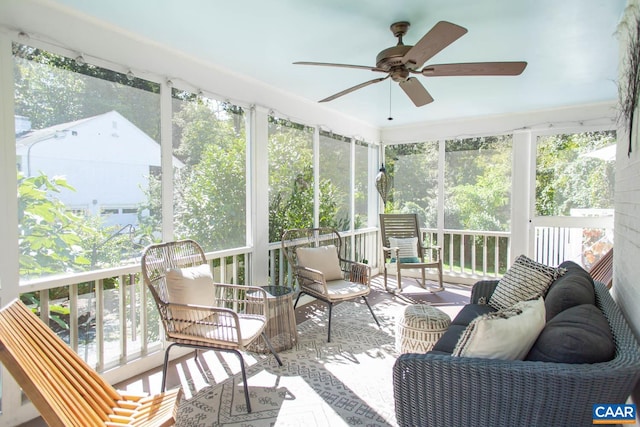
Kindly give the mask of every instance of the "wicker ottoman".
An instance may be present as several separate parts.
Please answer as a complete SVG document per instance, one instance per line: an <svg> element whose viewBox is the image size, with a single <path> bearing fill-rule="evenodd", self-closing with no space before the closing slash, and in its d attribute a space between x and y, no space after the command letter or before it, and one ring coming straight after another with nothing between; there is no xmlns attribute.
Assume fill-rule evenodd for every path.
<svg viewBox="0 0 640 427"><path fill-rule="evenodd" d="M400 353L424 353L431 350L438 339L442 336L449 326L451 321L448 315L440 310L432 306L424 304L416 304L405 307L402 316L397 320L396 339L396 350Z"/></svg>

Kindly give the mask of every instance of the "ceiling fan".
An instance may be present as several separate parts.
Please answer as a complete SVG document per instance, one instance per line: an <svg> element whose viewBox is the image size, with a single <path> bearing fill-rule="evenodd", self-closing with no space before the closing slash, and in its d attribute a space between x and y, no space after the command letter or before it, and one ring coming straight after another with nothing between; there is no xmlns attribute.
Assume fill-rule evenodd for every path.
<svg viewBox="0 0 640 427"><path fill-rule="evenodd" d="M339 92L321 100L318 102L327 102L369 85L383 81L390 77L393 81L397 82L417 107L433 102L433 98L418 79L409 76L414 73L427 77L454 76L509 76L521 74L526 66L527 62L486 62L442 64L428 65L420 69L427 61L466 33L467 29L446 21L440 21L413 46L404 44L402 39L409 29L410 23L403 21L392 24L390 28L394 36L398 38L397 45L383 50L376 56L376 63L374 67L368 66L332 63L300 61L293 64L364 69L376 72L387 73L386 76L367 81Z"/></svg>

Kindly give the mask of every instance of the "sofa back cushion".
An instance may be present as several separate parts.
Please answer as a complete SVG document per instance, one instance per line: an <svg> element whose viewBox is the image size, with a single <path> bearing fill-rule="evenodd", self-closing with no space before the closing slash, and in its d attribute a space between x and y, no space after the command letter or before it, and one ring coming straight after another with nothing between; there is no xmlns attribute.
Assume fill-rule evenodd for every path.
<svg viewBox="0 0 640 427"><path fill-rule="evenodd" d="M550 287L545 297L546 319L548 321L555 317L559 313L569 308L583 304L595 304L595 292L593 280L587 271L586 271L579 265L571 261L565 261L558 267L566 269L566 273L554 281Z"/></svg>
<svg viewBox="0 0 640 427"><path fill-rule="evenodd" d="M610 361L615 355L615 345L609 324L605 316L594 304L582 304L567 309L558 314L546 324L525 360L562 363L596 363Z"/></svg>

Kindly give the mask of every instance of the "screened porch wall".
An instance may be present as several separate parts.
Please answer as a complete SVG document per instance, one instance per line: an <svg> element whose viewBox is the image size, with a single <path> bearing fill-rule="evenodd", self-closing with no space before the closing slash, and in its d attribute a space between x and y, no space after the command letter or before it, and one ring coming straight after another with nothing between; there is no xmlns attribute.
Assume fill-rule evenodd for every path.
<svg viewBox="0 0 640 427"><path fill-rule="evenodd" d="M506 117L494 117L447 123L427 123L413 127L377 129L256 83L251 83L158 46L151 46L112 29L95 27L86 22L77 22L77 33L93 35L85 39L59 40L54 44L33 38L28 43L71 57L81 51L99 65L125 73L131 68L140 76L150 79L161 85L161 105L167 106L171 101L169 79L179 82L182 87L196 93L201 90L210 96L220 99L228 99L255 112L248 125L248 132L255 142L248 148L250 188L257 189L267 181L267 166L260 161L268 142L267 117L273 109L283 116L314 127L329 126L333 132L372 142L410 142L495 134L514 133L516 139L529 140L530 131L541 123L576 129L580 122L589 125L610 124L615 114L610 103L593 106L583 106L550 112L524 113ZM4 208L0 223L0 237L3 242L17 242L15 155L12 96L2 96L0 103L0 117L3 146L0 158L4 174L0 184L0 195ZM252 282L267 281L271 273L266 255L273 249L267 235L266 218L267 192L254 191L248 198L250 230L248 240L252 247L241 254L251 254ZM0 248L0 298L3 303L16 297L24 291L49 289L58 286L74 287L80 282L67 278L56 281L31 283L24 290L18 287L16 245L6 244ZM100 365L101 357L96 349L96 364L101 368L113 368L107 375L112 379L141 372L160 363L160 358L140 343L138 348L120 340L116 346L118 366L108 363ZM3 369L3 407L17 408L14 412L4 411L0 417L0 424L14 424L28 419L34 415L33 409L24 408L18 388ZM0 93L13 95L11 41L18 41L17 31L4 28L0 38ZM514 205L512 211L511 254L529 251L529 237L526 231L529 214L528 206ZM76 279L98 281L115 277L127 284L117 298L124 303L133 295L138 302L143 289L128 281L131 274L137 274L136 264L120 270L100 273L95 276ZM366 238L366 248L360 249L371 254L378 254L379 239L375 230ZM133 315L122 302L117 309L135 325L139 325L143 317ZM146 337L142 331L123 331L123 340L138 341ZM171 218L169 214L163 225L163 238L173 238ZM170 114L161 111L162 131L170 134ZM439 224L434 231L445 236L453 236L453 248L459 240ZM379 166L378 156L371 156L370 170L376 171ZM513 180L527 195L529 182ZM528 160L518 156L514 150L514 168ZM130 45L131 49L118 51L110 47L117 44ZM375 206L369 209L369 221L376 218ZM165 153L171 151L170 143L163 141ZM56 22L56 10L46 18ZM80 343L82 337L76 336L73 340ZM172 194L167 194L166 199L171 200ZM353 251L358 247L357 243L352 245ZM233 257L238 254L220 254ZM139 356L138 363L131 362Z"/></svg>

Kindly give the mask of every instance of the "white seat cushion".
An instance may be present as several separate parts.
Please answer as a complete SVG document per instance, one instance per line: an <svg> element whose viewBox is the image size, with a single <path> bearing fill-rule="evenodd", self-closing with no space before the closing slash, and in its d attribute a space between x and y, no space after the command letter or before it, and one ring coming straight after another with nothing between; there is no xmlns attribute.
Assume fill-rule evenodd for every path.
<svg viewBox="0 0 640 427"><path fill-rule="evenodd" d="M341 279L337 280L334 280L327 282L327 289L330 299L340 299L343 297L347 298L351 298L355 296L366 295L369 293L370 289L369 287L363 284L348 281Z"/></svg>
<svg viewBox="0 0 640 427"><path fill-rule="evenodd" d="M202 319L200 324L190 324L178 332L170 334L171 337L181 339L203 341L213 344L218 344L225 343L232 344L238 341L237 332L230 317L214 315L207 318ZM246 346L258 335L263 331L265 323L265 317L256 315L239 315L239 326L242 339L241 346Z"/></svg>

